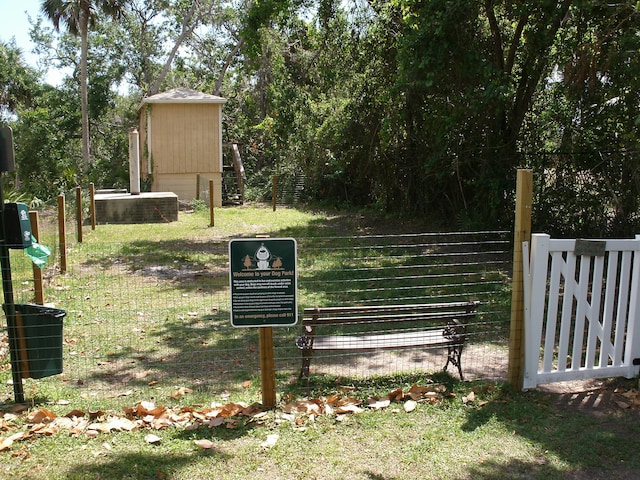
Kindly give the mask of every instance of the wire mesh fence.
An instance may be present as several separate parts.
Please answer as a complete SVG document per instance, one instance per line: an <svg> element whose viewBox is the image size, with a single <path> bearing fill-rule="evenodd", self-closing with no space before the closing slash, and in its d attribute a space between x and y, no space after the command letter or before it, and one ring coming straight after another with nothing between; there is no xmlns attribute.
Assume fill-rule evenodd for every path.
<svg viewBox="0 0 640 480"><path fill-rule="evenodd" d="M149 390L182 386L203 392L241 391L243 382L259 378L259 349L257 328L233 328L230 323L228 238L190 239L188 234L174 235L182 227L177 223L170 237L118 241L117 226L101 225L103 242L88 234L82 243L70 241L67 272L59 272L57 243L51 240L52 258L45 270L46 301L65 311L63 345L64 373L39 381L58 382L62 387L82 391L85 396L148 395ZM500 380L506 377L510 290L510 232L475 232L362 235L297 236L298 254L298 307L427 303L457 301L480 301L478 313L468 327L468 342L462 360L467 380ZM323 381L332 377L357 378L412 372L431 373L440 370L446 361L446 350L417 348L396 350L346 351L313 354L312 379ZM306 384L297 380L301 365L301 352L295 345L301 326L273 328L278 391L304 393ZM20 251L11 251L15 303L32 303L34 296L29 259ZM6 373L9 361L5 348L0 364Z"/></svg>
<svg viewBox="0 0 640 480"><path fill-rule="evenodd" d="M302 174L281 174L273 177L272 180L272 195L275 195L275 204L278 206L294 206L299 204L304 199L306 176Z"/></svg>

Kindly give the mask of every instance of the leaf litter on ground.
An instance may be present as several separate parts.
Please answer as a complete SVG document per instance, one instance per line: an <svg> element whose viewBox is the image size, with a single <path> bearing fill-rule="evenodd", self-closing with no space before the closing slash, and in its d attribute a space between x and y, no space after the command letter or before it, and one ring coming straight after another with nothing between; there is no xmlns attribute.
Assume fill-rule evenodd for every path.
<svg viewBox="0 0 640 480"><path fill-rule="evenodd" d="M124 406L121 413L98 411L85 411L74 409L62 417L47 408L0 413L0 434L7 432L7 436L0 437L0 452L10 450L15 442L30 440L43 436L49 436L65 431L74 436L85 435L90 438L115 432L130 432L144 429L155 431L170 428L182 428L186 430L196 430L202 427L232 429L251 423L262 423L269 415L270 410L257 403L249 405L242 403L229 402L225 404L212 403L209 407L181 406L169 407L143 400L132 407ZM340 389L339 393L323 397L286 401L275 412L276 424L287 422L300 428L307 421L314 421L319 415L334 416L339 422L342 416L361 413L367 409L376 410L385 409L393 403L402 403L404 412L408 413L416 409L419 403L434 403L446 396L455 396L442 385L419 386L415 384L405 392L402 388L396 388L383 397L371 397L363 401L351 395L352 391L348 388ZM194 444L204 449L213 448L213 442L197 439ZM153 446L162 440L154 434L150 433L144 439ZM186 388L181 388L170 398L177 399L192 392ZM278 437L269 437L263 446L274 446ZM464 403L476 397L472 393L464 398Z"/></svg>

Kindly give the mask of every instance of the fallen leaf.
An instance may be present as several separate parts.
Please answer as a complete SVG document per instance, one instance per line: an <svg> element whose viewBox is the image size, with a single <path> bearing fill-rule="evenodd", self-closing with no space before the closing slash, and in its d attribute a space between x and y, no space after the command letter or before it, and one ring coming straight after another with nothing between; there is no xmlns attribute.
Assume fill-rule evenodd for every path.
<svg viewBox="0 0 640 480"><path fill-rule="evenodd" d="M147 434L144 438L146 442L152 445L156 445L161 443L161 438L153 434Z"/></svg>
<svg viewBox="0 0 640 480"><path fill-rule="evenodd" d="M404 403L403 407L404 411L408 413L413 411L415 410L417 406L417 402L414 400L408 400Z"/></svg>
<svg viewBox="0 0 640 480"><path fill-rule="evenodd" d="M110 431L133 431L136 427L136 423L128 419L119 417L111 417L107 423L107 425Z"/></svg>
<svg viewBox="0 0 640 480"><path fill-rule="evenodd" d="M10 407L9 411L14 414L18 414L22 413L27 410L28 410L28 406L24 404L17 404Z"/></svg>
<svg viewBox="0 0 640 480"><path fill-rule="evenodd" d="M71 418L78 417L76 418L84 417L85 413L83 411L79 410L73 410L71 411L64 416L71 419L73 419Z"/></svg>
<svg viewBox="0 0 640 480"><path fill-rule="evenodd" d="M27 422L31 424L46 423L53 421L56 417L56 414L46 409L41 409L31 412L27 417Z"/></svg>
<svg viewBox="0 0 640 480"><path fill-rule="evenodd" d="M170 395L170 398L176 399L180 398L186 394L191 393L194 391L190 389L185 387L180 387L174 394Z"/></svg>
<svg viewBox="0 0 640 480"><path fill-rule="evenodd" d="M403 390L401 388L397 388L388 394L387 397L388 398L390 402L397 401L401 401L404 396Z"/></svg>
<svg viewBox="0 0 640 480"><path fill-rule="evenodd" d="M295 415L287 413L283 413L282 415L282 419L293 423L296 419Z"/></svg>
<svg viewBox="0 0 640 480"><path fill-rule="evenodd" d="M0 452L10 449L13 443L24 438L25 434L24 432L19 432L9 437L2 439L0 439Z"/></svg>
<svg viewBox="0 0 640 480"><path fill-rule="evenodd" d="M97 418L102 416L106 413L105 412L101 410L96 410L98 411L89 411L88 414L90 419L93 420L97 419Z"/></svg>
<svg viewBox="0 0 640 480"><path fill-rule="evenodd" d="M268 434L266 441L262 442L261 446L266 448L270 448L274 446L277 442L279 438L279 434L270 434L269 436Z"/></svg>
<svg viewBox="0 0 640 480"><path fill-rule="evenodd" d="M339 399L336 403L336 406L357 405L361 403L358 399L349 397Z"/></svg>
<svg viewBox="0 0 640 480"><path fill-rule="evenodd" d="M356 405L352 404L346 404L348 405L343 405L336 408L335 412L339 415L340 414L351 413L355 413L355 414L363 412L363 409Z"/></svg>
<svg viewBox="0 0 640 480"><path fill-rule="evenodd" d="M203 449L212 449L214 446L214 442L211 441L206 439L201 439L197 440L194 440L194 443L198 446Z"/></svg>
<svg viewBox="0 0 640 480"><path fill-rule="evenodd" d="M380 409L385 408L389 406L391 402L391 400L387 398L384 399L370 398L367 403L367 406L374 409Z"/></svg>
<svg viewBox="0 0 640 480"><path fill-rule="evenodd" d="M319 402L310 400L308 401L301 401L291 402L287 404L283 407L283 412L289 414L293 413L312 414L319 414L321 410Z"/></svg>
<svg viewBox="0 0 640 480"><path fill-rule="evenodd" d="M206 425L212 428L213 427L217 427L222 425L225 423L225 419L222 417L215 417L207 422Z"/></svg>
<svg viewBox="0 0 640 480"><path fill-rule="evenodd" d="M237 420L230 419L226 419L228 420L225 420L225 427L228 429L233 429L237 427L238 427L239 423Z"/></svg>

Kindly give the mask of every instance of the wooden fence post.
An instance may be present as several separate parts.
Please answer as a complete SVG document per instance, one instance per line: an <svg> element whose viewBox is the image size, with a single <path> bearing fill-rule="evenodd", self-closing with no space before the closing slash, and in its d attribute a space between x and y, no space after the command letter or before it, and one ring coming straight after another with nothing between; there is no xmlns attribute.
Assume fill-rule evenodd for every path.
<svg viewBox="0 0 640 480"><path fill-rule="evenodd" d="M277 193L277 175L273 175L272 180L272 205L273 211L276 211Z"/></svg>
<svg viewBox="0 0 640 480"><path fill-rule="evenodd" d="M200 188L201 176L202 175L198 174L196 176L196 200L200 200Z"/></svg>
<svg viewBox="0 0 640 480"><path fill-rule="evenodd" d="M90 212L91 226L92 230L96 230L96 225L95 204L95 188L94 183L90 183Z"/></svg>
<svg viewBox="0 0 640 480"><path fill-rule="evenodd" d="M215 205L214 198L214 182L213 180L209 180L209 199L210 221L210 225L208 225L212 227L215 226L215 218L214 209Z"/></svg>
<svg viewBox="0 0 640 480"><path fill-rule="evenodd" d="M34 303L41 305L44 305L43 275L42 269L33 263L32 263L34 282ZM40 241L39 230L39 220L37 211L30 211L29 213L32 235L38 242Z"/></svg>
<svg viewBox="0 0 640 480"><path fill-rule="evenodd" d="M67 268L66 243L66 225L65 202L65 197L63 193L58 196L58 215L59 237L59 247L60 265L60 269L62 273L66 272Z"/></svg>
<svg viewBox="0 0 640 480"><path fill-rule="evenodd" d="M514 390L518 390L522 387L524 371L524 300L522 242L531 240L532 203L533 199L533 171L528 169L519 169L517 174L515 219L512 288L511 316L509 350L508 381Z"/></svg>
<svg viewBox="0 0 640 480"><path fill-rule="evenodd" d="M80 186L76 186L76 213L77 235L77 239L78 243L82 243L83 239L82 222L83 222L82 203L82 190Z"/></svg>

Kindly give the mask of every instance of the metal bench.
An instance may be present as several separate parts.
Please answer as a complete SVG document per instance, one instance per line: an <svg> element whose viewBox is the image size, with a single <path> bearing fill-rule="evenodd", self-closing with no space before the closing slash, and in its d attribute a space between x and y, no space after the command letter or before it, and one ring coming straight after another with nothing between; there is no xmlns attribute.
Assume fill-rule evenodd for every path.
<svg viewBox="0 0 640 480"><path fill-rule="evenodd" d="M457 367L460 379L464 380L461 362L461 356L467 336L467 325L474 319L479 301L405 305L325 307L304 308L302 323L303 333L296 338L296 345L302 352L302 363L299 379L305 377L309 386L310 366L313 351L348 351L413 348L423 347L428 349L442 347L447 349L447 359L444 370L451 364ZM355 325L358 331L354 332L344 326Z"/></svg>

